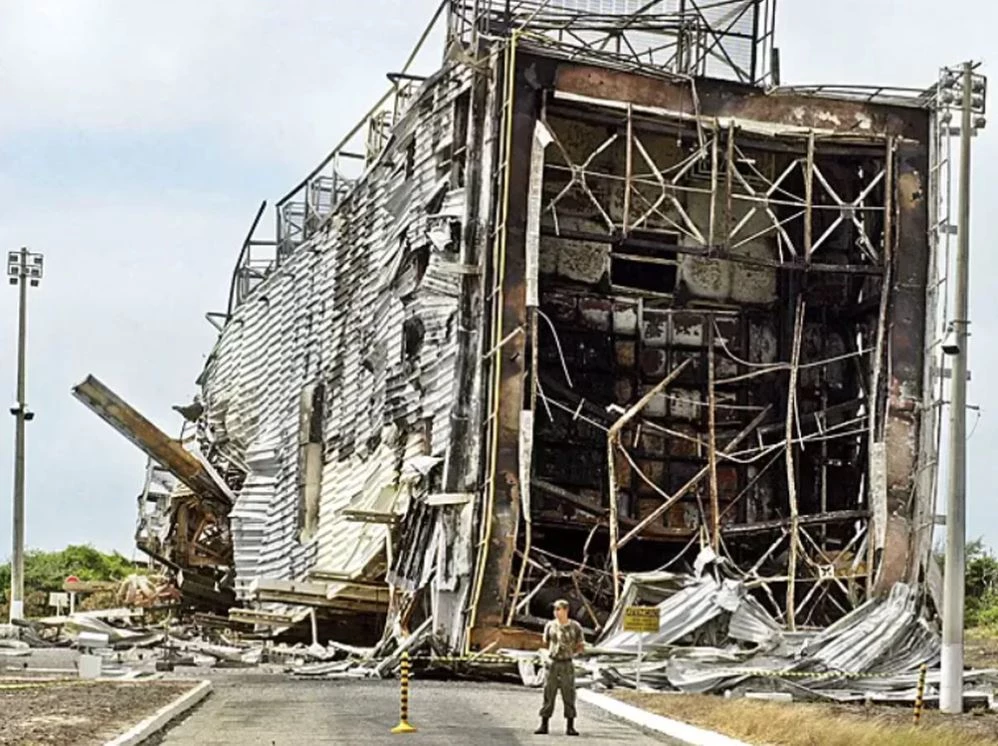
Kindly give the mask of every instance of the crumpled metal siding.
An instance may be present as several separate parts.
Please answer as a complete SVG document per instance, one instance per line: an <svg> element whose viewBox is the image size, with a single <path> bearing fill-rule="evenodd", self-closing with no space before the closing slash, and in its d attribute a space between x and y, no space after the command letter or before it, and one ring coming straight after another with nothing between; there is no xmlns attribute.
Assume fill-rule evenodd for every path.
<svg viewBox="0 0 998 746"><path fill-rule="evenodd" d="M215 408L224 410L225 430L231 439L229 446L250 470L231 517L238 592L245 597L253 577L290 578L308 570L314 560L314 547L297 542L299 527L297 472L300 392L308 376L309 352L313 347L318 325L306 323L312 288L310 277L318 263L312 252L302 252L291 256L261 289L260 295L240 307L224 331L216 353L217 360L205 384L209 421ZM226 339L229 330L233 330L232 338Z"/></svg>
<svg viewBox="0 0 998 746"><path fill-rule="evenodd" d="M900 583L893 587L887 599L868 602L823 631L803 647L803 653L831 671L894 673L916 670L921 663L934 664L939 657L939 639L917 612L918 588Z"/></svg>
<svg viewBox="0 0 998 746"><path fill-rule="evenodd" d="M230 515L233 540L237 598L244 599L249 598L249 581L263 574L261 550L266 539L267 519L269 508L274 496L276 479L279 463L275 442L270 444L262 444L250 450L246 455L246 460L252 471L245 481L235 507Z"/></svg>
<svg viewBox="0 0 998 746"><path fill-rule="evenodd" d="M887 696L902 696L915 685L920 664L935 665L939 655L939 636L918 613L918 587L896 583L887 598L871 600L821 632L787 633L738 580L718 580L707 574L697 578L659 573L629 576L617 611L643 598L666 596L656 604L660 612L661 632L643 636L647 658L640 668L645 685L697 693L725 690L762 677L777 687L792 687L798 695L809 692L815 696L844 700L860 698L867 692L877 692ZM622 631L620 613L615 613L597 647L602 656L588 665L597 675L617 682L633 680L637 662L630 658L636 650L636 635ZM713 623L724 647L697 646L671 647L676 643L710 628ZM979 679L988 672L967 672L967 681ZM780 674L788 672L795 674L787 684Z"/></svg>
<svg viewBox="0 0 998 746"><path fill-rule="evenodd" d="M711 576L702 576L658 604L660 629L658 633L650 634L623 631L622 622L609 630L599 643L599 647L636 653L640 636L645 646L668 645L680 640L721 614L723 610L718 601L721 584Z"/></svg>
<svg viewBox="0 0 998 746"><path fill-rule="evenodd" d="M404 508L407 486L399 477L407 464L431 454L443 458L449 445L449 420L457 355L456 319L461 275L452 269L459 247L449 245L449 221L463 220L464 190L449 188L448 179L454 98L468 86L468 72L456 69L430 83L411 108L384 152L320 231L284 260L233 313L216 344L203 379L208 441L221 441L217 450L249 470L231 516L238 590L245 599L255 578L299 579L316 570L354 575L366 571L385 549L389 528L383 523L358 521L344 514L345 510L378 513ZM300 543L299 452L300 398L303 386L326 383L324 454L317 534L309 543ZM425 272L416 286L404 286L398 271L419 251L430 252ZM404 359L405 321L418 317L425 332L417 355ZM405 175L407 132L416 139L411 174Z"/></svg>

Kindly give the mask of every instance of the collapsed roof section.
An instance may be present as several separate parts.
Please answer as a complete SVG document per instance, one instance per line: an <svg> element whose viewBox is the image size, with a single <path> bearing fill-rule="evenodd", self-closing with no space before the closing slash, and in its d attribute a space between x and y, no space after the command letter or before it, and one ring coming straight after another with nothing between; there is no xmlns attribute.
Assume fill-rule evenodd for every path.
<svg viewBox="0 0 998 746"><path fill-rule="evenodd" d="M928 216L938 194L930 101L896 92L884 97L770 88L773 4L757 0L698 3L458 2L444 3L449 32L444 66L431 77L392 74L393 89L317 169L279 203L276 238L255 239L262 206L240 252L218 341L201 376L196 448L236 496L222 516L232 556L216 561L217 579L255 609L233 612L241 619L287 627L309 606L358 628L386 618L402 631L425 623L450 648L530 647L554 597L568 595L587 626L604 629L630 573L691 567L704 546L728 560L764 612L789 629L827 624L902 581L919 588L930 543L936 430L929 349L935 329L934 239Z"/></svg>

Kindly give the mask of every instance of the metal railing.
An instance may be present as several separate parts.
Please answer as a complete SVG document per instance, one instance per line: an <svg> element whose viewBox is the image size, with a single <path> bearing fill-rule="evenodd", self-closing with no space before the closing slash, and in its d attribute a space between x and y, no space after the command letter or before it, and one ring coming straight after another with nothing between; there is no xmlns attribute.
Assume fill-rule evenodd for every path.
<svg viewBox="0 0 998 746"><path fill-rule="evenodd" d="M771 82L776 0L450 0L449 37L471 46L483 38L508 37L515 29L526 39L560 50L575 59L586 59L685 76L714 77L763 86Z"/></svg>

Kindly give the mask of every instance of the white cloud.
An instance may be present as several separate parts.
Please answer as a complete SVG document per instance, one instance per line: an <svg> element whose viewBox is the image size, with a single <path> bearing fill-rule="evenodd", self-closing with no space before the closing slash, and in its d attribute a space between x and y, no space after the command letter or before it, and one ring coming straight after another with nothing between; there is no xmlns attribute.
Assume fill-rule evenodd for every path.
<svg viewBox="0 0 998 746"><path fill-rule="evenodd" d="M401 65L436 6L436 1L367 0L363 3L332 2L258 3L189 0L167 3L135 2L131 0L45 0L0 5L0 87L5 103L0 109L0 135L56 127L103 131L181 131L205 127L226 129L228 144L248 155L258 148L301 168L316 160L359 118L388 86L385 73Z"/></svg>

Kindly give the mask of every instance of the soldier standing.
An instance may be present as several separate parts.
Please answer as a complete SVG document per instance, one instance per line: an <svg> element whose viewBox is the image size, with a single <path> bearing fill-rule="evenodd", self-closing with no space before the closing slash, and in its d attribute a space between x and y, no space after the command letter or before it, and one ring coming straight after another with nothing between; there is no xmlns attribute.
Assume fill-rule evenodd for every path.
<svg viewBox="0 0 998 746"><path fill-rule="evenodd" d="M540 711L541 723L535 734L548 734L549 721L554 711L557 692L561 692L565 717L567 722L566 735L579 736L573 725L576 717L576 701L574 656L584 650L584 642L583 631L579 623L569 618L569 603L562 598L554 603L554 618L545 625L543 637L549 658L547 675L543 696L543 705Z"/></svg>

